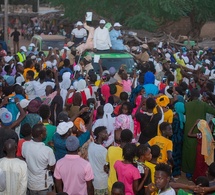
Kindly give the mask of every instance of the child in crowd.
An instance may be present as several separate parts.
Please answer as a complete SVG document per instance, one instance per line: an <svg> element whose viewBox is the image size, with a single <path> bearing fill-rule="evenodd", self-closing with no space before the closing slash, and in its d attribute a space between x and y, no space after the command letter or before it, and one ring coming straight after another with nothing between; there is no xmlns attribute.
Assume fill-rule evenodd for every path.
<svg viewBox="0 0 215 195"><path fill-rule="evenodd" d="M129 143L125 145L123 149L123 155L124 159L123 161L119 161L119 160L115 162L114 167L116 171L118 179L118 181L123 182L125 186L125 190L126 194L133 195L137 194L138 191L143 188L143 186L145 181L143 178L139 184L139 178L140 180L141 176L138 169L133 165L133 161L136 153L136 145Z"/></svg>
<svg viewBox="0 0 215 195"><path fill-rule="evenodd" d="M121 92L120 95L120 104L117 105L114 110L114 115L118 116L119 114L119 109L121 108L122 104L128 101L128 94L125 92Z"/></svg>
<svg viewBox="0 0 215 195"><path fill-rule="evenodd" d="M137 148L137 158L138 158L135 163L140 173L141 177L142 178L138 181L141 182L141 180L144 180L144 184L143 188L138 191L137 195L140 195L145 194L145 187L147 187L151 182L151 175L150 170L145 164L146 161L150 161L152 158L151 149L148 147L142 144L140 144Z"/></svg>
<svg viewBox="0 0 215 195"><path fill-rule="evenodd" d="M112 187L111 194L112 195L125 195L125 185L121 182L115 182Z"/></svg>
<svg viewBox="0 0 215 195"><path fill-rule="evenodd" d="M129 129L133 132L134 130L134 123L131 113L132 115L132 106L130 102L124 102L121 107L119 111L119 115L122 114L127 115L129 119L129 121L130 127L126 127Z"/></svg>
<svg viewBox="0 0 215 195"><path fill-rule="evenodd" d="M129 96L131 93L132 82L129 78L128 80L128 76L127 73L122 73L121 77L122 79L123 92L124 91L128 93Z"/></svg>
<svg viewBox="0 0 215 195"><path fill-rule="evenodd" d="M158 190L158 194L163 195L174 195L176 194L173 188L171 188L169 184L171 175L171 167L168 165L163 163L159 163L161 164L156 165L155 170L155 186L156 186Z"/></svg>
<svg viewBox="0 0 215 195"><path fill-rule="evenodd" d="M151 174L151 180L153 184L154 182L155 167L157 164L157 160L160 155L160 147L157 145L152 145L151 147L151 151L152 157L150 161L146 160L148 161L145 161L145 165L148 167L149 167Z"/></svg>
<svg viewBox="0 0 215 195"><path fill-rule="evenodd" d="M157 145L160 147L161 152L157 162L160 163L168 163L172 165L173 163L172 153L173 147L172 141L168 139L172 134L172 128L170 124L166 122L164 122L160 124L161 136L157 136L151 139L148 143L151 146L156 144Z"/></svg>
<svg viewBox="0 0 215 195"><path fill-rule="evenodd" d="M35 82L34 77L35 74L33 70L29 70L26 75L27 83L26 81L23 87L27 96L28 96L28 99L31 100L35 98L36 97L35 92L34 86L33 83Z"/></svg>

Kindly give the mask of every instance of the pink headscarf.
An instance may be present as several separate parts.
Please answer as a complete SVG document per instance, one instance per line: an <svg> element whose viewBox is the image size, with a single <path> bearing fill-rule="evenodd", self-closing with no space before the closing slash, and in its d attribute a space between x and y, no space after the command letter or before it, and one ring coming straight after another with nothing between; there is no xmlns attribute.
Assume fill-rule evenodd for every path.
<svg viewBox="0 0 215 195"><path fill-rule="evenodd" d="M121 128L122 130L126 129L130 129L130 122L131 124L130 118L129 116L124 114L120 114L120 115L116 117L114 125L115 127L115 129L117 129Z"/></svg>
<svg viewBox="0 0 215 195"><path fill-rule="evenodd" d="M105 99L105 103L108 103L108 98L112 95L110 93L110 89L109 85L106 85L106 84L102 86L101 89L101 93Z"/></svg>

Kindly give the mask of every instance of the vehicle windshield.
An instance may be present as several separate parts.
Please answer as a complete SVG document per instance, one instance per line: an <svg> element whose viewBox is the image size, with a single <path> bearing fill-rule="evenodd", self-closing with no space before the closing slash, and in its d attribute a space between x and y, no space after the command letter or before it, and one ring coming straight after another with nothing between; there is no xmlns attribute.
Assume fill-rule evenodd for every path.
<svg viewBox="0 0 215 195"><path fill-rule="evenodd" d="M47 51L48 49L48 47L52 47L55 48L56 47L60 49L64 47L64 40L43 40L42 43L42 49L41 47L42 51Z"/></svg>
<svg viewBox="0 0 215 195"><path fill-rule="evenodd" d="M104 58L100 59L102 60L102 66L106 67L108 69L111 67L115 67L117 71L118 69L119 71L119 69L122 64L126 64L127 68L126 69L128 73L131 73L134 65L134 59L132 58ZM99 73L99 67L98 63L93 63L94 70L95 70L98 75Z"/></svg>

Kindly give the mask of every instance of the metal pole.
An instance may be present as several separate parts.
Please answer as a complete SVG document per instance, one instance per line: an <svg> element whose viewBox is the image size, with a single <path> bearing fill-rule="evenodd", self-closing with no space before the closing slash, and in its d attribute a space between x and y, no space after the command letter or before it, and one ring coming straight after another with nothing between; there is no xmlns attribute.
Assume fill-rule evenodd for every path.
<svg viewBox="0 0 215 195"><path fill-rule="evenodd" d="M4 13L4 40L7 44L8 42L8 0L4 0L4 10L5 8Z"/></svg>

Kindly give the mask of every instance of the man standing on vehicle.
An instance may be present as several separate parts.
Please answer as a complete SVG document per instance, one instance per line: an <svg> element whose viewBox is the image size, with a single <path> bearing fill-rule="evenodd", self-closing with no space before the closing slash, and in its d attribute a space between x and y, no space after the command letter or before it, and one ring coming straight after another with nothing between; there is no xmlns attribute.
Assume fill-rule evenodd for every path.
<svg viewBox="0 0 215 195"><path fill-rule="evenodd" d="M20 32L16 30L18 29L15 27L14 30L14 32L12 32L11 37L13 37L13 42L14 50L14 54L16 54L17 50L18 52L19 46L19 40Z"/></svg>
<svg viewBox="0 0 215 195"><path fill-rule="evenodd" d="M112 46L110 38L109 32L107 28L105 28L105 22L106 24L105 20L100 20L99 25L98 29L97 27L94 34L94 51L96 52L98 50L103 51L107 50L112 49Z"/></svg>
<svg viewBox="0 0 215 195"><path fill-rule="evenodd" d="M126 49L123 43L123 36L122 36L120 28L121 28L121 24L117 22L117 23L114 24L114 28L110 31L110 37L113 51L114 50L126 50Z"/></svg>

